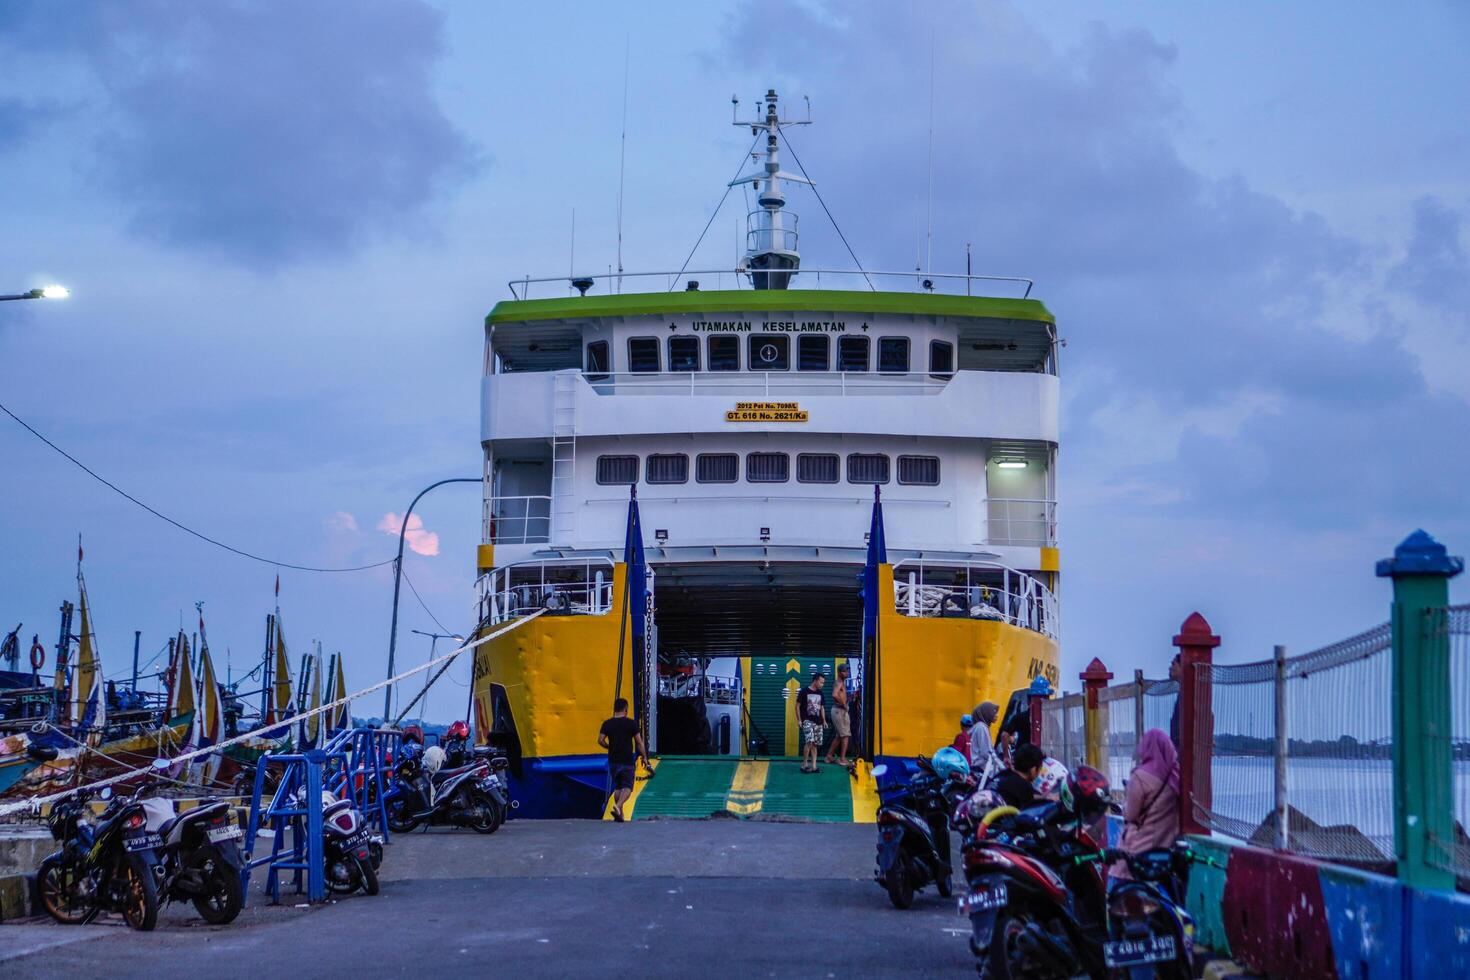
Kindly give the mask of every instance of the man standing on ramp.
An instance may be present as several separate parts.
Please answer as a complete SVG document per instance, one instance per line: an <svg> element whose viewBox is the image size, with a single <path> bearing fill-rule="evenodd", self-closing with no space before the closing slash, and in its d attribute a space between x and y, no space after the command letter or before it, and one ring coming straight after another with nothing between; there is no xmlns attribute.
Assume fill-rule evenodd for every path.
<svg viewBox="0 0 1470 980"><path fill-rule="evenodd" d="M610 786L613 797L612 814L616 822L624 822L623 808L634 787L637 758L641 758L651 770L643 739L636 722L628 716L628 699L619 697L613 704L614 715L602 724L598 738L599 745L607 750Z"/></svg>

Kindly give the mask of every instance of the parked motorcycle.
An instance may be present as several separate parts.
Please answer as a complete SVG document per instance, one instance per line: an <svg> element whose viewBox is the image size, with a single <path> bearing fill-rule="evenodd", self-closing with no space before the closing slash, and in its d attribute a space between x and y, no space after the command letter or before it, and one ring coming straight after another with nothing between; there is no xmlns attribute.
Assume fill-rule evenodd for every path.
<svg viewBox="0 0 1470 980"><path fill-rule="evenodd" d="M422 825L466 826L485 834L494 833L503 823L507 810L517 807L517 802L510 800L504 773L510 763L503 757L489 758L489 749L482 747L474 750L471 763L463 766L441 770L431 775L425 772L420 755L402 758L395 767L394 780L384 799L389 829L395 833L407 833Z"/></svg>
<svg viewBox="0 0 1470 980"><path fill-rule="evenodd" d="M956 812L956 824L965 836L963 850L968 893L959 900L960 911L971 919L971 948L982 976L996 978L1130 977L1190 977L1190 927L1177 899L1158 886L1158 858L1106 850L1086 830L1109 811L1107 778L1087 767L1079 767L1069 778L1061 801L1020 811L1008 806L994 806L988 794L979 794ZM1137 880L1120 885L1109 895L1105 865L1119 859L1127 861Z"/></svg>
<svg viewBox="0 0 1470 980"><path fill-rule="evenodd" d="M206 800L195 808L176 815L174 801L156 797L139 799L145 815L145 829L159 837L160 845L156 850L139 852L151 863L160 899L166 900L191 901L204 921L216 925L227 924L236 918L244 905L243 860L240 844L242 832L231 816L229 803L217 800ZM170 763L159 759L154 768L166 770ZM141 798L147 791L146 787L137 794Z"/></svg>
<svg viewBox="0 0 1470 980"><path fill-rule="evenodd" d="M377 870L381 863L381 842L369 829L361 813L350 798L338 799L332 792L325 790L321 793L324 872L326 888L333 893L350 894L360 889L368 895L378 895L380 888ZM305 790L297 790L295 800L297 807L304 807Z"/></svg>
<svg viewBox="0 0 1470 980"><path fill-rule="evenodd" d="M953 894L951 852L949 824L953 808L975 790L975 781L966 766L938 771L928 758L920 754L916 760L920 772L907 783L881 789L882 803L877 814L879 835L875 881L885 888L893 905L900 909L910 908L917 892L932 883L943 898ZM887 775L888 768L881 764L873 769L874 779Z"/></svg>
<svg viewBox="0 0 1470 980"><path fill-rule="evenodd" d="M115 796L108 786L95 795L109 804L94 824L89 811L87 794L78 793L54 805L48 818L49 831L62 847L42 861L37 874L37 892L42 906L51 917L62 924L81 924L93 921L101 912L120 912L129 928L146 931L155 928L160 904L151 865L145 853L161 845L161 837L147 830L144 810L135 798Z"/></svg>

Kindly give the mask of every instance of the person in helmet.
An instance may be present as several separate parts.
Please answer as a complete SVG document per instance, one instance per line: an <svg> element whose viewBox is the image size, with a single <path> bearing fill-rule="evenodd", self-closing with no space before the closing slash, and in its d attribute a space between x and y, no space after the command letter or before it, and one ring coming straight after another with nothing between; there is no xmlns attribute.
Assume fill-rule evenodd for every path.
<svg viewBox="0 0 1470 980"><path fill-rule="evenodd" d="M960 718L960 728L952 743L952 747L961 753L968 761L970 749L970 736L969 731L973 724L973 716L967 712Z"/></svg>
<svg viewBox="0 0 1470 980"><path fill-rule="evenodd" d="M1042 770L1046 758L1040 748L1031 744L1020 746L1014 755L1012 767L1003 772L995 783L994 789L1008 805L1023 809L1036 805L1038 799L1033 783Z"/></svg>
<svg viewBox="0 0 1470 980"><path fill-rule="evenodd" d="M947 746L938 750L931 759L930 763L936 775L945 780L968 777L971 771L968 763L963 754L952 746Z"/></svg>
<svg viewBox="0 0 1470 980"><path fill-rule="evenodd" d="M462 720L456 720L448 729L444 737L445 761L448 766L455 768L465 765L469 760L469 728L466 722Z"/></svg>
<svg viewBox="0 0 1470 980"><path fill-rule="evenodd" d="M1108 814L1111 804L1110 782L1105 775L1092 767L1083 765L1073 770L1063 785L1059 801L1063 809L1085 826L1097 823Z"/></svg>

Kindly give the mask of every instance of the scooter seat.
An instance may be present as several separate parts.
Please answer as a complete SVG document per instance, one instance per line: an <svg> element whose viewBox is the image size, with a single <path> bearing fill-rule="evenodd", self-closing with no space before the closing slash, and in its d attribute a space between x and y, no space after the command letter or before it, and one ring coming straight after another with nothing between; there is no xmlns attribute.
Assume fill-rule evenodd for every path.
<svg viewBox="0 0 1470 980"><path fill-rule="evenodd" d="M447 779L452 778L470 771L476 767L479 763L475 763L449 769L440 769L433 777L434 782L441 782Z"/></svg>

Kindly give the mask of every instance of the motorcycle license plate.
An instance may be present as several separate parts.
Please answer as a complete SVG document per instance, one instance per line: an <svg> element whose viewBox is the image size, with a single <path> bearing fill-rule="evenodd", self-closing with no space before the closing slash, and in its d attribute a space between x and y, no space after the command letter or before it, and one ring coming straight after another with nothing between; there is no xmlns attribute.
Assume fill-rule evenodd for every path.
<svg viewBox="0 0 1470 980"><path fill-rule="evenodd" d="M244 836L238 826L232 825L228 825L209 829L207 833L208 840L212 843L218 843L223 841L240 839Z"/></svg>
<svg viewBox="0 0 1470 980"><path fill-rule="evenodd" d="M1008 889L1005 881L981 887L958 898L958 910L961 915L967 915L977 911L999 909L1008 903Z"/></svg>
<svg viewBox="0 0 1470 980"><path fill-rule="evenodd" d="M124 837L124 849L128 852L132 852L162 848L163 842L161 836L155 833L146 833Z"/></svg>
<svg viewBox="0 0 1470 980"><path fill-rule="evenodd" d="M1172 960L1177 956L1175 937L1171 935L1153 935L1145 938L1114 940L1104 943L1105 964L1110 968L1122 968Z"/></svg>
<svg viewBox="0 0 1470 980"><path fill-rule="evenodd" d="M349 850L360 846L364 846L369 842L370 834L365 830L359 830L344 841L343 848Z"/></svg>

